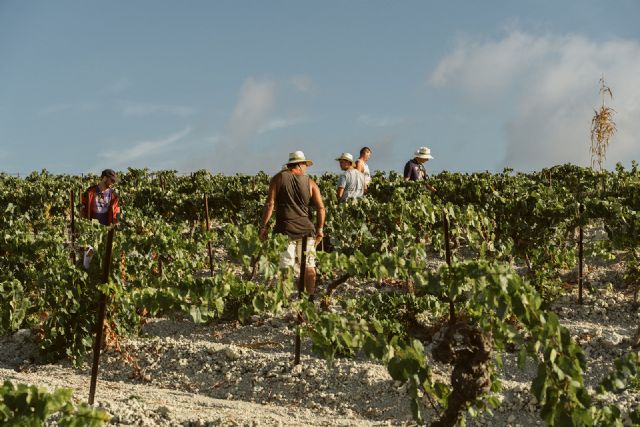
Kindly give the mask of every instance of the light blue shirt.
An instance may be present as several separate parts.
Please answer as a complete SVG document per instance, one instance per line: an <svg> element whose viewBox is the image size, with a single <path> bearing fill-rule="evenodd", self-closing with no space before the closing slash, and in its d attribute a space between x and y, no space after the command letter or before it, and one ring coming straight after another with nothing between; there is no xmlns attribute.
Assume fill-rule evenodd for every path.
<svg viewBox="0 0 640 427"><path fill-rule="evenodd" d="M344 188L343 194L339 201L339 202L343 202L350 198L358 198L364 196L365 180L365 176L356 169L352 168L347 170L339 177L338 188Z"/></svg>

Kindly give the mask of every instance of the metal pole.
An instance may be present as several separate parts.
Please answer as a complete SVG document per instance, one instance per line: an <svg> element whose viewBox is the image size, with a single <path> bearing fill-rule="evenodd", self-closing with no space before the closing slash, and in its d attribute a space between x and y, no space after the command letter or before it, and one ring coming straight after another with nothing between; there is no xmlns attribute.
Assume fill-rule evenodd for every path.
<svg viewBox="0 0 640 427"><path fill-rule="evenodd" d="M578 249L579 262L578 271L578 298L579 304L583 304L583 236L582 215L584 211L584 207L580 202L579 206L580 218L579 234Z"/></svg>
<svg viewBox="0 0 640 427"><path fill-rule="evenodd" d="M449 226L448 217L445 209L443 212L444 237L445 241L445 257L447 265L451 268L451 252L450 245ZM450 320L449 318L450 323L455 323L455 309L453 301L450 295L449 297L449 306Z"/></svg>
<svg viewBox="0 0 640 427"><path fill-rule="evenodd" d="M107 297L105 293L101 293L99 301L97 327L93 351L93 362L92 366L90 387L88 404L92 405L94 402L99 362L101 348L103 337L103 329L105 317ZM102 283L108 283L111 268L112 248L114 232L114 227L111 227L108 232L105 255L103 262L103 268Z"/></svg>
<svg viewBox="0 0 640 427"><path fill-rule="evenodd" d="M211 277L215 276L214 275L213 260L212 248L211 241L208 241L207 244L209 260L210 274ZM206 226L206 230L209 231L210 229L210 223L208 203L208 197L205 193L204 199L205 211Z"/></svg>
<svg viewBox="0 0 640 427"><path fill-rule="evenodd" d="M298 297L300 301L305 287L306 263L306 256L307 238L306 236L302 238L302 243L300 265L300 275L298 283ZM301 338L300 333L300 325L302 322L302 317L299 313L297 319L298 327L296 331L294 365L298 365L300 362Z"/></svg>

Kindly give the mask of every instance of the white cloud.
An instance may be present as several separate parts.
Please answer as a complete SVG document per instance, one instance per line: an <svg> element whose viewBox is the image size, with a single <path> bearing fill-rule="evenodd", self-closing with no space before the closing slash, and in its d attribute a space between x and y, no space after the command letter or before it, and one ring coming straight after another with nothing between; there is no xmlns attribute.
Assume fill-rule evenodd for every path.
<svg viewBox="0 0 640 427"><path fill-rule="evenodd" d="M304 75L297 75L290 78L290 82L294 87L297 91L304 93L311 93L315 92L316 88L313 80L310 76Z"/></svg>
<svg viewBox="0 0 640 427"><path fill-rule="evenodd" d="M399 125L407 122L407 119L403 117L377 116L374 116L363 114L361 114L356 121L367 126L376 127L386 127Z"/></svg>
<svg viewBox="0 0 640 427"><path fill-rule="evenodd" d="M234 110L227 124L227 135L233 145L244 145L250 141L268 122L274 106L275 100L275 82L270 80L259 81L249 77L244 83L242 87Z"/></svg>
<svg viewBox="0 0 640 427"><path fill-rule="evenodd" d="M438 65L429 78L429 83L437 87L448 86L458 84L461 88L475 96L487 96L496 91L503 91L508 89L513 77L523 73L532 73L536 68L545 67L544 58L550 56L553 42L546 37L538 38L516 31L501 40L495 41L490 40L483 42L468 38L461 38L457 43L455 50L447 55Z"/></svg>
<svg viewBox="0 0 640 427"><path fill-rule="evenodd" d="M607 104L617 111L615 118L618 129L609 146L607 166L640 157L640 147L636 143L640 130L640 80L640 42L627 40L594 41L579 35L553 35L537 36L513 30L498 40L475 41L470 39L460 40L452 52L442 59L429 77L429 83L436 88L449 88L462 94L467 100L482 104L485 111L504 109L511 111L510 116L501 118L507 144L504 156L504 166L530 170L567 162L584 165L590 165L589 142L589 129L594 110L600 103L598 80L603 74L614 95L614 100L607 100Z"/></svg>
<svg viewBox="0 0 640 427"><path fill-rule="evenodd" d="M193 108L184 106L160 104L154 104L136 103L124 102L122 105L122 111L125 116L135 116L157 114L166 114L184 117L190 116L198 112Z"/></svg>
<svg viewBox="0 0 640 427"><path fill-rule="evenodd" d="M248 78L241 87L233 110L225 126L225 133L220 137L215 137L211 140L212 152L211 158L193 158L189 160L192 164L205 165L216 172L229 173L235 173L239 171L258 170L264 157L256 155L251 149L256 142L258 135L283 124L274 121L272 115L275 107L276 87L276 82L268 79L260 80L253 78Z"/></svg>
<svg viewBox="0 0 640 427"><path fill-rule="evenodd" d="M113 151L108 151L101 154L101 156L115 164L112 166L129 165L134 161L141 158L156 156L170 146L186 137L191 131L191 127L188 127L178 132L156 139L133 142L129 148L123 150Z"/></svg>
<svg viewBox="0 0 640 427"><path fill-rule="evenodd" d="M211 141L211 154L203 158L192 157L189 161L190 165L202 165L216 172L231 174L239 172L246 173L253 173L260 170L278 170L288 152L300 149L301 134L290 134L282 135L283 139L270 135L274 131L298 125L309 120L302 108L295 107L295 101L287 97L287 85L277 80L251 77L245 80L240 88L234 107L226 123L223 135L219 138Z"/></svg>
<svg viewBox="0 0 640 427"><path fill-rule="evenodd" d="M262 127L258 131L258 133L264 133L275 130L290 127L305 121L305 119L301 117L293 117L289 118L275 118L270 120Z"/></svg>

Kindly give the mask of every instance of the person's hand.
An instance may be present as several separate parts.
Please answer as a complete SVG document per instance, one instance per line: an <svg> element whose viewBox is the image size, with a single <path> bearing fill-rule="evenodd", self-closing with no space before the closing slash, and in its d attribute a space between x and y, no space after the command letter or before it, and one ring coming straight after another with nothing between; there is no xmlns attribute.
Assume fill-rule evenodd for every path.
<svg viewBox="0 0 640 427"><path fill-rule="evenodd" d="M261 227L259 233L259 239L262 241L266 240L267 235L267 231L266 227Z"/></svg>
<svg viewBox="0 0 640 427"><path fill-rule="evenodd" d="M316 233L315 240L315 245L318 246L322 240L324 236L322 228L319 228Z"/></svg>

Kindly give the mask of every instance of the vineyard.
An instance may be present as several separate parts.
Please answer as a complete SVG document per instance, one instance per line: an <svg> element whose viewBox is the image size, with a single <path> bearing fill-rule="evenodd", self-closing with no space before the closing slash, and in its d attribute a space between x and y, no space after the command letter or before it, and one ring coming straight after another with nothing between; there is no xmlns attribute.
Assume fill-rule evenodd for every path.
<svg viewBox="0 0 640 427"><path fill-rule="evenodd" d="M637 294L640 283L640 170L635 162L629 171L621 166L609 172L564 165L532 173L441 173L430 178L436 194L393 173L375 175L364 199L338 205L335 193L336 175L315 176L326 203L325 241L317 253L318 293L314 300L298 295L298 271L277 268L286 239L276 236L261 242L258 229L270 177L266 174L226 176L200 171L184 176L172 171L127 170L116 187L123 208L119 225L108 227L79 218L78 196L99 177L55 175L43 171L21 178L0 174L0 346L0 374L5 381L0 402L0 424L21 425L19 419L52 419L62 425L136 424L141 425L250 425L253 418L264 424L369 425L530 425L535 422L555 426L640 425L640 365ZM203 407L213 403L205 399L226 399L256 404L239 408L237 418L193 413L172 416L167 404L152 404L156 387L199 396ZM94 407L84 404L89 388L89 370L101 299L106 296L104 342ZM37 388L53 366L65 366L66 372L84 379L86 389L70 391ZM102 397L109 385L124 381L132 387L128 406L146 416L131 414ZM504 410L514 376L527 377L527 389L519 390L521 406ZM302 344L301 364L294 365L294 341L299 334ZM84 249L90 246L96 250L88 269L82 268ZM280 414L278 423L258 411ZM26 356L19 352L31 346L35 349ZM193 407L176 394L174 400Z"/></svg>

